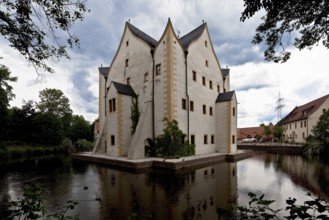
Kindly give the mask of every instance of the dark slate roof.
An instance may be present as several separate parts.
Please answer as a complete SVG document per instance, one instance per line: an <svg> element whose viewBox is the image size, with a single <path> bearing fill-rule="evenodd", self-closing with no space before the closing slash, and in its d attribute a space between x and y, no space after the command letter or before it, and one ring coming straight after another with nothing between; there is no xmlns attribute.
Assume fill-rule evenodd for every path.
<svg viewBox="0 0 329 220"><path fill-rule="evenodd" d="M147 43L150 47L154 48L156 46L157 42L157 41L145 33L134 26L128 22L127 21L127 25L130 30L134 35L142 40Z"/></svg>
<svg viewBox="0 0 329 220"><path fill-rule="evenodd" d="M179 42L180 42L184 49L188 49L189 45L201 35L204 30L206 26L206 23L204 23L192 31L185 35L180 38L179 37Z"/></svg>
<svg viewBox="0 0 329 220"><path fill-rule="evenodd" d="M109 72L110 67L99 67L99 71L104 77L108 77L107 76Z"/></svg>
<svg viewBox="0 0 329 220"><path fill-rule="evenodd" d="M225 78L229 75L230 71L230 69L226 68L225 69L221 69L221 70L223 77L224 78Z"/></svg>
<svg viewBox="0 0 329 220"><path fill-rule="evenodd" d="M329 98L329 94L327 95L322 97L305 104L298 107L297 106L286 116L277 123L278 125L282 125L297 121L306 119L313 113L322 105L325 100Z"/></svg>
<svg viewBox="0 0 329 220"><path fill-rule="evenodd" d="M233 99L233 94L234 96L235 91L228 91L230 92L221 93L219 94L216 100L216 103L221 102L229 101Z"/></svg>
<svg viewBox="0 0 329 220"><path fill-rule="evenodd" d="M136 97L137 96L132 87L129 85L124 84L113 81L112 82L118 93L125 95Z"/></svg>

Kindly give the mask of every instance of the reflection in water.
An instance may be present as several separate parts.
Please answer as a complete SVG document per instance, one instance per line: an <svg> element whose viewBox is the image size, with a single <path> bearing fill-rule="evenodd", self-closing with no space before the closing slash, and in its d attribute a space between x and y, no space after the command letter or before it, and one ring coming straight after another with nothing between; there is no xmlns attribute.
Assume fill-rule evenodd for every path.
<svg viewBox="0 0 329 220"><path fill-rule="evenodd" d="M276 200L275 205L280 208L285 207L285 201L289 196L297 198L298 202L309 198L305 194L310 192L314 195L328 197L329 173L329 167L315 160L307 160L297 156L272 155L268 154L257 154L253 157L236 163L227 163L223 162L206 167L193 170L184 170L177 172L171 172L163 170L149 171L141 173L134 173L91 164L72 161L68 158L49 158L4 165L0 169L0 220L5 210L8 201L15 199L21 195L24 184L28 182L38 183L47 190L46 199L46 205L49 210L58 210L67 200L72 199L79 202L72 214L79 213L80 219L124 219L135 216L141 219L216 219L227 214L232 202L244 205L248 202L247 193L251 191L260 194L265 193L267 198Z"/></svg>

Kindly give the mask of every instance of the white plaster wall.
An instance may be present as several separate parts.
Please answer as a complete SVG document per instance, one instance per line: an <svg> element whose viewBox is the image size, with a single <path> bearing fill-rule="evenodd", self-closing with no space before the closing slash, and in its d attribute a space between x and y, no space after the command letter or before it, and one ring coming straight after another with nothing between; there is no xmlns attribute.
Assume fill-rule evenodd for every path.
<svg viewBox="0 0 329 220"><path fill-rule="evenodd" d="M323 113L324 108L327 112L329 109L329 98L327 98L321 106L311 115L310 116L308 119L309 127L308 127L311 134L313 128L317 123L320 117Z"/></svg>
<svg viewBox="0 0 329 220"><path fill-rule="evenodd" d="M105 79L99 72L99 121L100 129L101 131L104 125L105 117L105 99L104 100L105 94Z"/></svg>
<svg viewBox="0 0 329 220"><path fill-rule="evenodd" d="M118 99L116 90L113 85L114 84L111 84L108 94L106 103L107 107L107 113L108 119L106 139L106 154L110 156L117 156L118 154L118 132L117 134L118 128ZM112 112L109 112L109 100L115 98L116 100L116 111ZM111 135L114 135L115 137L115 145L111 145Z"/></svg>
<svg viewBox="0 0 329 220"><path fill-rule="evenodd" d="M238 116L237 118L238 107L237 103L236 94L234 94L233 98L234 99L230 101L230 111L228 117L230 117L231 125L230 123L230 128L227 129L230 129L231 138L230 143L230 153L236 153L237 151L237 124ZM233 115L233 107L235 110L235 115ZM232 140L234 135L234 144Z"/></svg>
<svg viewBox="0 0 329 220"><path fill-rule="evenodd" d="M221 103L216 103L216 130L218 131L216 137L217 148L217 152L222 153L229 153L230 139L229 140L230 133L229 135L230 130L229 125L230 125L228 116L229 112L230 106L229 102L219 102Z"/></svg>
<svg viewBox="0 0 329 220"><path fill-rule="evenodd" d="M122 114L122 155L120 156L128 156L128 153L131 140L131 127L132 123L130 118L131 114L132 98L131 96L122 95L118 94L120 97L121 95Z"/></svg>
<svg viewBox="0 0 329 220"><path fill-rule="evenodd" d="M208 33L204 31L200 38L191 44L188 50L189 51L187 60L188 62L188 74L189 94L190 100L194 102L194 112L190 112L190 135L195 135L196 147L196 154L202 154L214 152L216 151L216 135L215 112L215 101L218 95L217 90L217 84L222 84L222 77L220 68L217 62L216 56L213 52ZM192 71L195 71L197 75L197 81L193 81L192 75ZM206 76L206 85L202 85L202 76ZM204 135L208 135L208 144L204 144ZM211 145L211 135L215 135L215 143ZM213 115L209 115L209 109L211 106L213 110ZM206 114L203 114L203 105L206 105ZM210 89L209 80L211 80L214 88ZM208 67L206 66L205 61L208 60ZM205 45L205 41L207 41L207 48Z"/></svg>

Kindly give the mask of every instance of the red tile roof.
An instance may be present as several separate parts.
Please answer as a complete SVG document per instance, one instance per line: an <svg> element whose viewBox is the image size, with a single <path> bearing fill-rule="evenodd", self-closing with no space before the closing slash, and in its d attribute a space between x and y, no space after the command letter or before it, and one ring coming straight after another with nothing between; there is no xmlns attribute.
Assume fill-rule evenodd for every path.
<svg viewBox="0 0 329 220"><path fill-rule="evenodd" d="M250 127L242 128L238 128L238 139L251 138L255 138L257 134L258 135L264 138L266 138L266 135L264 135L264 127L262 126L258 127Z"/></svg>
<svg viewBox="0 0 329 220"><path fill-rule="evenodd" d="M297 121L301 120L306 119L322 105L325 100L329 98L329 94L322 97L305 104L298 107L297 106L286 116L277 123L279 125L281 125Z"/></svg>

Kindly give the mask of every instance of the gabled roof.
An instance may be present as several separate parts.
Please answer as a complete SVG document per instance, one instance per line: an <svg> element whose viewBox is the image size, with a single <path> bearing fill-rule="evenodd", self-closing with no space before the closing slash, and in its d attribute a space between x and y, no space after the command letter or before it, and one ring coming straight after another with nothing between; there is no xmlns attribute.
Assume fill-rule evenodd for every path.
<svg viewBox="0 0 329 220"><path fill-rule="evenodd" d="M219 94L216 100L216 103L221 102L229 101L232 100L235 93L235 91L228 91L230 92L221 93Z"/></svg>
<svg viewBox="0 0 329 220"><path fill-rule="evenodd" d="M107 76L109 72L110 67L99 67L99 71L101 75L102 74L104 77L108 77Z"/></svg>
<svg viewBox="0 0 329 220"><path fill-rule="evenodd" d="M131 32L137 37L144 41L146 43L151 47L154 48L158 42L150 36L145 33L139 29L128 22L126 23Z"/></svg>
<svg viewBox="0 0 329 220"><path fill-rule="evenodd" d="M124 84L113 81L112 82L115 88L119 94L128 95L128 96L137 97L137 96L132 87L129 85Z"/></svg>
<svg viewBox="0 0 329 220"><path fill-rule="evenodd" d="M301 120L306 119L318 109L319 109L325 100L329 98L329 94L327 95L322 97L305 104L298 107L297 106L286 116L277 123L279 125L281 125L297 121Z"/></svg>
<svg viewBox="0 0 329 220"><path fill-rule="evenodd" d="M258 127L254 127L238 128L237 131L238 135L238 139L250 138L254 138L258 135L264 138L268 137L264 134L264 126L260 126Z"/></svg>
<svg viewBox="0 0 329 220"><path fill-rule="evenodd" d="M192 31L185 35L180 38L179 39L180 44L182 45L184 49L188 49L189 45L195 40L200 37L200 36L203 32L206 27L206 23L204 23Z"/></svg>
<svg viewBox="0 0 329 220"><path fill-rule="evenodd" d="M223 77L224 78L225 78L229 75L230 71L230 69L226 68L225 69L221 69L221 70Z"/></svg>

